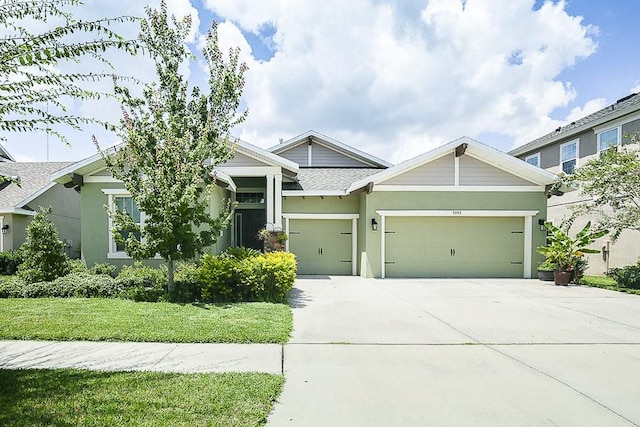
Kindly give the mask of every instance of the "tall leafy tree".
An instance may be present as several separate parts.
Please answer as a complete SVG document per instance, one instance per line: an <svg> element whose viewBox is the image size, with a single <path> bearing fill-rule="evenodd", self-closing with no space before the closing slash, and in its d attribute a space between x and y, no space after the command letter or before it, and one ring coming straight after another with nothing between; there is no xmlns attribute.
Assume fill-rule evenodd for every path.
<svg viewBox="0 0 640 427"><path fill-rule="evenodd" d="M577 216L592 213L598 213L600 217L597 223L598 228L607 228L613 230L612 239L617 239L623 230L627 229L640 231L640 152L637 145L640 141L640 134L625 136L624 144L619 147L612 147L600 153L599 157L588 162L574 171L574 174L566 178L569 184L577 184L584 195L588 196L589 200L576 206L573 215Z"/></svg>
<svg viewBox="0 0 640 427"><path fill-rule="evenodd" d="M77 129L84 123L101 123L96 119L70 114L66 111L66 98L94 99L104 95L89 88L87 84L108 76L91 73L61 73L56 66L66 61L79 61L84 58L93 58L110 65L103 54L110 49L121 49L136 53L137 40L125 40L109 28L115 23L132 22L137 18L125 16L87 21L75 20L67 9L83 4L78 0L1 0L0 5L0 132L46 131L66 141L65 137L50 127L57 124L65 124ZM55 27L38 32L32 31L28 27L37 27L48 21L55 21Z"/></svg>
<svg viewBox="0 0 640 427"><path fill-rule="evenodd" d="M142 97L134 97L126 87L115 86L123 111L120 133L123 143L120 149L105 158L113 176L121 180L145 216L144 226L137 225L128 212L113 212L116 231L116 239L125 244L125 251L135 259L151 258L158 253L168 264L169 290L173 290L173 271L174 261L193 258L196 254L215 242L221 228L228 223L230 214L228 209L217 217L211 217L207 210L207 196L215 184L212 168L230 158L229 141L229 129L245 120L248 111L238 112L244 83L245 64L239 62L239 49L231 49L226 60L219 48L216 25L206 34L203 55L209 74L207 92L194 87L189 94L189 84L180 73L180 65L193 58L185 42L192 23L189 16L179 20L168 17L164 0L158 10L146 8L147 18L142 20L140 39L144 48L155 62L158 80L145 86Z"/></svg>

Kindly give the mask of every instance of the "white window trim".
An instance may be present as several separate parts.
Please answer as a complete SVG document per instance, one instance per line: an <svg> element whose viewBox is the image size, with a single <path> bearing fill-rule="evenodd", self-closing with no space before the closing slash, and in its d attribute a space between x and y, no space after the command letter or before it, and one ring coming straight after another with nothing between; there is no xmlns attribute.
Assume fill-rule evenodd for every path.
<svg viewBox="0 0 640 427"><path fill-rule="evenodd" d="M579 151L580 147L580 141L579 139L575 139L560 145L559 150L559 161L560 171L564 171L563 167L563 163L566 161L573 160L571 159L567 160L563 160L562 157L562 151L563 147L576 143L576 153L574 170L579 167L579 163L580 153Z"/></svg>
<svg viewBox="0 0 640 427"><path fill-rule="evenodd" d="M525 157L524 161L530 164L528 160L534 158L538 159L537 160L537 165L533 165L541 168L540 157L540 152L536 152L538 153L535 153Z"/></svg>
<svg viewBox="0 0 640 427"><path fill-rule="evenodd" d="M108 208L111 214L108 217L108 244L107 259L133 259L124 251L117 251L117 246L114 239L113 230L114 224L112 215L114 208L114 197L131 197L131 193L126 190L120 189L102 189L102 192L108 196ZM145 216L144 212L140 211L140 223L141 227L144 226L145 220Z"/></svg>
<svg viewBox="0 0 640 427"><path fill-rule="evenodd" d="M598 154L599 156L602 151L605 151L610 148L612 148L613 147L608 147L604 149L601 149L600 138L603 133L613 130L617 130L617 143L614 147L619 147L621 143L622 137L622 126L617 126L615 127L608 127L610 128L603 129L596 133L596 141Z"/></svg>

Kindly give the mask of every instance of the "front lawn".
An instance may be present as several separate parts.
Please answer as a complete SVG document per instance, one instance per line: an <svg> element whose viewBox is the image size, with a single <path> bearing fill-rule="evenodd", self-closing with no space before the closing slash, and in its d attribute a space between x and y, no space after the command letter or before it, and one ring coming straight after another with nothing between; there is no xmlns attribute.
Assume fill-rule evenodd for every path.
<svg viewBox="0 0 640 427"><path fill-rule="evenodd" d="M187 304L134 302L130 300L93 298L44 298L32 299L10 298L0 300L0 339L127 341L207 343L286 343L292 329L292 316L290 308L284 304L258 303L245 303L222 305L205 305L199 306Z"/></svg>
<svg viewBox="0 0 640 427"><path fill-rule="evenodd" d="M0 426L122 426L126 425L147 426L257 426L265 423L274 402L281 390L284 380L283 376L263 373L186 374L143 372L100 372L70 369L53 370L0 370Z"/></svg>
<svg viewBox="0 0 640 427"><path fill-rule="evenodd" d="M623 292L640 295L640 290L636 289L632 289L619 286L613 278L604 276L593 276L585 275L580 280L580 284L583 285L616 291Z"/></svg>

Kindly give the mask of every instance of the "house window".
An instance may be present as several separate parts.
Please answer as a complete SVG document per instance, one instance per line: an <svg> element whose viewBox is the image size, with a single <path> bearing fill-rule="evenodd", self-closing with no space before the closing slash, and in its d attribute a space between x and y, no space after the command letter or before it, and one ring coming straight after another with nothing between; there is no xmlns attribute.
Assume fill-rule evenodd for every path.
<svg viewBox="0 0 640 427"><path fill-rule="evenodd" d="M114 196L112 206L119 211L129 213L137 225L142 225L141 214L135 202L131 196ZM125 245L116 242L113 238L112 246L115 250L112 252L125 252ZM126 240L129 236L129 232L125 231L118 231ZM135 238L140 241L140 233L136 231ZM113 228L114 224L111 224L109 228ZM114 222L112 218L110 222Z"/></svg>
<svg viewBox="0 0 640 427"><path fill-rule="evenodd" d="M579 144L578 139L570 142L560 145L560 161L561 167L563 172L567 174L572 174L577 164L578 150Z"/></svg>
<svg viewBox="0 0 640 427"><path fill-rule="evenodd" d="M236 195L236 201L240 204L265 204L264 193L262 192L238 192Z"/></svg>
<svg viewBox="0 0 640 427"><path fill-rule="evenodd" d="M139 210L134 200L126 190L120 189L102 189L102 192L108 195L108 207L112 213L116 209L121 212L126 212L130 214L136 224L144 226L144 213ZM124 245L116 243L114 236L114 231L115 223L111 215L108 216L108 229L109 243L107 257L116 259L125 258L129 258L125 251ZM118 231L126 240L129 236L129 233L124 231ZM139 233L135 233L135 238L140 239L141 237Z"/></svg>
<svg viewBox="0 0 640 427"><path fill-rule="evenodd" d="M540 167L540 153L536 153L525 157L525 162L526 162L537 167Z"/></svg>
<svg viewBox="0 0 640 427"><path fill-rule="evenodd" d="M601 152L618 145L620 141L620 126L615 128L609 129L599 133L597 137L598 141L598 151Z"/></svg>

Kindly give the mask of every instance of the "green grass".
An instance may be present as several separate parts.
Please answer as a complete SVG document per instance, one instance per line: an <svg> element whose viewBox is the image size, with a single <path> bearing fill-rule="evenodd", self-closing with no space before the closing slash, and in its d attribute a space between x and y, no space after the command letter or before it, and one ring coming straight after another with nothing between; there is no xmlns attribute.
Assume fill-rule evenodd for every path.
<svg viewBox="0 0 640 427"><path fill-rule="evenodd" d="M284 343L288 340L292 327L292 316L290 308L283 304L259 303L247 303L223 305L184 305L169 303L156 303L134 302L130 300L93 298L89 299L75 298L64 299L52 298L28 299L11 299L0 299L0 339L120 341L238 343Z"/></svg>
<svg viewBox="0 0 640 427"><path fill-rule="evenodd" d="M582 285L601 288L604 289L640 295L640 290L636 289L632 289L620 287L614 279L609 277L603 276L592 276L586 275L581 278L580 283Z"/></svg>
<svg viewBox="0 0 640 427"><path fill-rule="evenodd" d="M284 382L283 376L262 373L182 374L144 372L102 372L67 369L53 370L0 370L0 426L122 426L126 425L147 426L255 426L264 424Z"/></svg>

